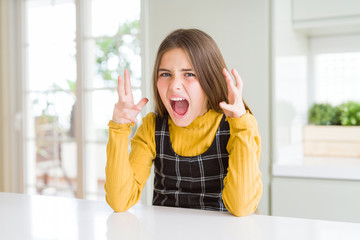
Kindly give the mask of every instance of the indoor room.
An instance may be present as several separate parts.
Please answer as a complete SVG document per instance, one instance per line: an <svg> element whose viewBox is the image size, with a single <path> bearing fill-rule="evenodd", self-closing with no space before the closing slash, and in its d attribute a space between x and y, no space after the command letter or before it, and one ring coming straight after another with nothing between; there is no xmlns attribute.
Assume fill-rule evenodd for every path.
<svg viewBox="0 0 360 240"><path fill-rule="evenodd" d="M360 2L356 0L191 0L0 0L0 238L9 239L190 239L198 238L295 239L357 239L360 235L360 96ZM160 54L159 49L169 34L178 29L197 29L213 39L220 51L228 71L220 71L226 102L209 103L211 94L219 91L219 84L206 79L207 89L198 70L206 65L213 73L218 66L212 62L194 64L193 59L201 59L201 54L189 54L186 43L175 59L185 59L190 67L181 67L182 79L163 60L172 50ZM226 123L230 143L239 141L240 159L225 143L220 146L227 152L221 167L218 199L220 212L210 211L206 204L205 184L210 178L204 169L202 157L219 136L205 131L202 124L198 133L189 131L176 146L172 131L180 132L204 116L208 116L209 110ZM182 207L178 196L186 196L183 184L182 167L176 167L176 186L174 207L166 207L167 189L162 157L157 136L164 130L171 143L164 151L174 152L174 166L186 160L199 168L200 207ZM178 154L178 150L205 140L201 134L210 139L203 151L187 147L191 155ZM204 97L206 111L187 121L199 103L188 99ZM186 97L173 92L168 104L160 91L165 85L174 92L181 88ZM158 117L163 106L170 120L164 122L166 130L158 128ZM242 128L236 134L234 125L244 127L245 118L253 121L250 128ZM201 94L192 97L188 87L200 86ZM212 55L208 42L199 40L205 49L204 56ZM120 144L125 149L121 155L115 155ZM111 184L121 178L126 186ZM149 130L146 125L151 120L155 127ZM115 137L125 133L121 141ZM186 228L178 236L173 233ZM16 230L20 223L24 231ZM157 200L162 193L165 200ZM144 148L151 149L144 153L140 150ZM212 119L204 122L213 124Z"/></svg>

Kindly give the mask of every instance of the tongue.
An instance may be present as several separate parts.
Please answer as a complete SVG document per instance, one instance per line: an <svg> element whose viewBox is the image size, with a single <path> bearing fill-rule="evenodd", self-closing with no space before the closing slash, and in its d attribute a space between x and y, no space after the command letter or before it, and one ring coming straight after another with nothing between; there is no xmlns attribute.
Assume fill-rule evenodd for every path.
<svg viewBox="0 0 360 240"><path fill-rule="evenodd" d="M174 104L174 110L177 114L182 115L183 115L187 112L188 106L189 106L188 101L184 100L182 101L176 101Z"/></svg>

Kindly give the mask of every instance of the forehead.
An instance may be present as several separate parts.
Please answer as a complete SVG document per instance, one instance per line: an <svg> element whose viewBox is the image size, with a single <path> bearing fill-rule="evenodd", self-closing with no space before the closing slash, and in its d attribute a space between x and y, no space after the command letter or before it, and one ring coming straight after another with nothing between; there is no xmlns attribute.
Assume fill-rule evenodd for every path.
<svg viewBox="0 0 360 240"><path fill-rule="evenodd" d="M175 66L190 68L192 65L185 51L181 48L174 48L165 52L162 56L160 60L159 67L163 68L170 67L177 67Z"/></svg>

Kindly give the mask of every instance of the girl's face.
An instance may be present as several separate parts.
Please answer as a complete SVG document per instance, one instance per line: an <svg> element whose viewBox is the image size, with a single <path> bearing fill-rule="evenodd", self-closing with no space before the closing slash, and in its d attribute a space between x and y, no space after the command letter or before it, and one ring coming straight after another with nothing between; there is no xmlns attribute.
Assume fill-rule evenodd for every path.
<svg viewBox="0 0 360 240"><path fill-rule="evenodd" d="M192 123L194 119L205 114L208 110L208 99L200 84L189 60L184 51L180 48L176 48L165 52L161 59L157 75L157 87L160 97L172 120L177 126L185 127Z"/></svg>

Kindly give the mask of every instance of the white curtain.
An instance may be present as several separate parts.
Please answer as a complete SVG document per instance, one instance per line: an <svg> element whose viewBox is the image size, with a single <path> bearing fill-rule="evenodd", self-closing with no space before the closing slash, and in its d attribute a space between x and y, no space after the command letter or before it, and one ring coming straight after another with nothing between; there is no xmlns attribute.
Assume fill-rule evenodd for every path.
<svg viewBox="0 0 360 240"><path fill-rule="evenodd" d="M16 18L20 15L15 13L19 8L18 4L21 4L21 1L1 0L0 3L0 191L13 192L22 192L22 187L18 184L17 175L20 166L15 153L18 152L16 141L17 134L15 129L16 127L16 121L15 117L16 113L16 94L17 96L16 89L16 72L18 71L16 61L17 54L16 53Z"/></svg>

